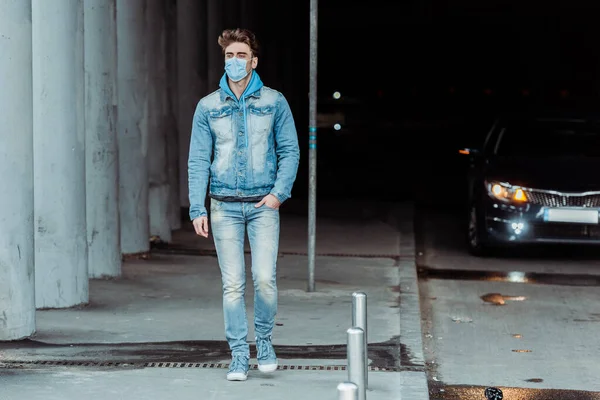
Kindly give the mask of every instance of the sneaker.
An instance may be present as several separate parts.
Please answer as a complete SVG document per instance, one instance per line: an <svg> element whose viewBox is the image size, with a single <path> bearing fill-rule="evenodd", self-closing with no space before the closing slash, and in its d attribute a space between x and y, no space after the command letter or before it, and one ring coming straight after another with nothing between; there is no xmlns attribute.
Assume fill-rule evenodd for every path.
<svg viewBox="0 0 600 400"><path fill-rule="evenodd" d="M249 358L245 356L241 355L234 355L232 358L227 375L227 381L246 381L249 368Z"/></svg>
<svg viewBox="0 0 600 400"><path fill-rule="evenodd" d="M274 349L271 342L271 336L263 338L256 338L257 357L258 363L258 369L262 372L268 373L273 372L277 369L278 363Z"/></svg>

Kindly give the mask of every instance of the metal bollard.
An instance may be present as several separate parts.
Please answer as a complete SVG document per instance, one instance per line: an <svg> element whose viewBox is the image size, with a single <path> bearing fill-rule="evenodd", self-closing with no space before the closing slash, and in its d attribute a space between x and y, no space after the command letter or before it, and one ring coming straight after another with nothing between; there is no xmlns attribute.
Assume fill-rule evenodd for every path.
<svg viewBox="0 0 600 400"><path fill-rule="evenodd" d="M364 332L364 340L365 374L365 388L368 388L368 341L367 318L367 295L363 292L354 292L352 295L352 327L357 327L361 328Z"/></svg>
<svg viewBox="0 0 600 400"><path fill-rule="evenodd" d="M354 383L358 388L358 400L366 400L365 369L366 361L364 357L364 331L360 328L356 327L352 327L347 330L347 351L348 373L348 381Z"/></svg>
<svg viewBox="0 0 600 400"><path fill-rule="evenodd" d="M338 384L337 388L338 394L338 400L358 400L358 389L357 385L351 382L343 382Z"/></svg>

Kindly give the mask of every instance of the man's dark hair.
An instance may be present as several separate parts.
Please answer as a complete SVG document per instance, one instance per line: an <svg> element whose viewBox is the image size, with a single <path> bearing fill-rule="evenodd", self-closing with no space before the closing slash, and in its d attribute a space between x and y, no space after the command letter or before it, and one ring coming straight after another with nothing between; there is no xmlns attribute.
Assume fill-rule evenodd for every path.
<svg viewBox="0 0 600 400"><path fill-rule="evenodd" d="M252 53L252 57L258 57L259 53L259 44L253 32L247 29L238 28L236 29L227 29L222 32L218 39L218 44L221 46L223 54L225 53L225 49L231 44L237 42L243 43L247 44L250 48Z"/></svg>

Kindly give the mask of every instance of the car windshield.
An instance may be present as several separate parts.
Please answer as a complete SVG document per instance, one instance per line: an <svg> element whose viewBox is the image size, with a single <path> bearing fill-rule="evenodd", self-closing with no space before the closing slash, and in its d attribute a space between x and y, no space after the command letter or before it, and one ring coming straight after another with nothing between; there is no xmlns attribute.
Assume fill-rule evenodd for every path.
<svg viewBox="0 0 600 400"><path fill-rule="evenodd" d="M600 157L600 125L581 120L561 120L539 119L524 121L512 121L508 123L499 139L496 154L500 156L513 157L549 157L553 158L574 157Z"/></svg>

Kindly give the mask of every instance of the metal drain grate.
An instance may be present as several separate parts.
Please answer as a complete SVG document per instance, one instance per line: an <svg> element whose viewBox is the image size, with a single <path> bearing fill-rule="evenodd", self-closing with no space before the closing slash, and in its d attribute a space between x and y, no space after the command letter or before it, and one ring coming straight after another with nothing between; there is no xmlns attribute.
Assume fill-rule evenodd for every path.
<svg viewBox="0 0 600 400"><path fill-rule="evenodd" d="M158 368L197 368L220 369L225 369L229 368L229 363L186 363L168 362L164 363L158 362L151 362L144 365L145 367ZM331 365L327 366L289 365L279 365L277 370L309 370L313 371L317 370L340 371L346 370L345 366L341 366ZM258 365L256 364L250 364L250 370L258 370Z"/></svg>
<svg viewBox="0 0 600 400"><path fill-rule="evenodd" d="M42 361L8 361L0 362L0 367L5 368L13 368L26 365L65 366L90 367L96 367L151 368L190 368L213 369L228 369L229 363L200 363L178 362L151 362L143 363L109 362L79 361L51 360L44 360ZM346 371L346 365L292 365L284 364L278 366L278 370L330 371ZM401 368L390 368L369 366L369 371L376 372L399 372ZM258 364L250 364L250 370L258 370Z"/></svg>

